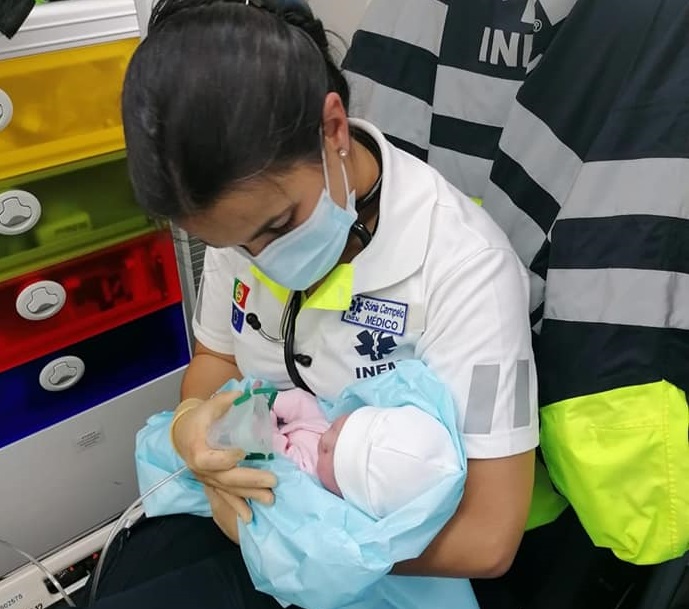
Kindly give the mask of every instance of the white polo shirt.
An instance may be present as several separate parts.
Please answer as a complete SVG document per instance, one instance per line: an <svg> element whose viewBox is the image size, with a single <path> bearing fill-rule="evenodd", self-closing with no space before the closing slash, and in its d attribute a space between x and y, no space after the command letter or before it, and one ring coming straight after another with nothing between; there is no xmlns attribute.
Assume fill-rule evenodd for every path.
<svg viewBox="0 0 689 609"><path fill-rule="evenodd" d="M458 424L469 458L497 458L527 451L538 445L537 388L530 333L527 274L502 232L480 207L445 181L434 169L391 145L373 125L354 119L351 123L371 134L381 148L383 172L378 228L370 244L348 265L340 265L303 306L296 323L295 352L312 357L309 368L296 364L303 379L318 396L333 400L350 383L391 370L400 359L420 358L451 390L458 412ZM263 330L273 337L280 337L280 322L288 292L265 278L247 260L230 249L208 248L193 326L196 339L212 350L234 355L242 373L271 382L280 390L293 387L283 360L283 346L266 340L246 322L246 314L257 314Z"/></svg>

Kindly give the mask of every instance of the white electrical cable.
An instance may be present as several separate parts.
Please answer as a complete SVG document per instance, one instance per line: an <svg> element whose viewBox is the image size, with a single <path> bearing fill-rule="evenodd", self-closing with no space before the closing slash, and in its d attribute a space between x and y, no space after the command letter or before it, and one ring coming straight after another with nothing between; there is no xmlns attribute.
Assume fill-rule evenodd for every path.
<svg viewBox="0 0 689 609"><path fill-rule="evenodd" d="M135 501L125 510L112 529L101 551L98 562L93 574L89 599L89 606L94 605L97 589L103 567L106 554L120 530L134 523L127 524L127 520L132 512L140 506L146 498L187 470L186 466L179 469L155 485ZM54 586L67 604L71 607L77 607L63 587L51 572L37 559L8 541L0 539L0 544L16 552L24 557L44 573Z"/></svg>
<svg viewBox="0 0 689 609"><path fill-rule="evenodd" d="M159 489L169 482L173 480L187 470L186 465L157 483L127 508L115 524L107 538L102 550L100 556L93 574L89 596L89 607L93 605L96 599L97 589L99 581L102 571L106 555L117 534L119 533L128 518L133 511L142 505L143 501Z"/></svg>
<svg viewBox="0 0 689 609"><path fill-rule="evenodd" d="M22 550L6 540L0 539L0 544L18 553L30 561L34 565L41 570L56 588L66 603L71 607L76 607L76 606L63 587L50 571L38 560L26 552Z"/></svg>

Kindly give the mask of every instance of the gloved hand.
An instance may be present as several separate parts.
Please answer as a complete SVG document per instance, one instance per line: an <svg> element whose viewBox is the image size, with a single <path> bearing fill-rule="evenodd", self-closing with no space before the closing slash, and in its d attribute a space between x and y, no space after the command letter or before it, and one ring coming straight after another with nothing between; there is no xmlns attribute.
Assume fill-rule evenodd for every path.
<svg viewBox="0 0 689 609"><path fill-rule="evenodd" d="M238 449L220 450L211 449L207 444L206 440L210 426L230 409L234 400L242 394L236 391L219 393L207 401L196 399L185 400L178 408L171 430L173 444L178 453L198 480L207 486L220 492L224 501L232 507L245 523L252 520L252 512L246 500L252 499L270 506L274 500L272 489L277 485L277 479L271 472L256 469L236 466L245 456L244 452Z"/></svg>
<svg viewBox="0 0 689 609"><path fill-rule="evenodd" d="M238 514L227 500L223 491L206 486L205 493L210 505L213 519L220 530L232 541L237 545L240 545L238 521Z"/></svg>

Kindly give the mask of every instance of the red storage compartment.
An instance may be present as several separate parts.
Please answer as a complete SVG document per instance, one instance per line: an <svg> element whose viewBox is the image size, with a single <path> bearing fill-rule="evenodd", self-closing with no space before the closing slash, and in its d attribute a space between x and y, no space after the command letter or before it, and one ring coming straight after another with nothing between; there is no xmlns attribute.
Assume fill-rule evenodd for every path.
<svg viewBox="0 0 689 609"><path fill-rule="evenodd" d="M107 331L180 301L182 297L172 236L169 232L160 231L106 249L0 283L0 371L7 370L69 345Z"/></svg>

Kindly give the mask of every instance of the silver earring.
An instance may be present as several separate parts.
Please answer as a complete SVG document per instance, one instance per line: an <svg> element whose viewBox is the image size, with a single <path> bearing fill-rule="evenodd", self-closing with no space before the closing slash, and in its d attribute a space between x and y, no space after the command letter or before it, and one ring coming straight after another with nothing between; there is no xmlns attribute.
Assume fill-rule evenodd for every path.
<svg viewBox="0 0 689 609"><path fill-rule="evenodd" d="M348 155L348 151L345 149L340 149L338 152L339 156L343 159L347 157Z"/></svg>

